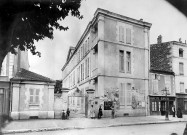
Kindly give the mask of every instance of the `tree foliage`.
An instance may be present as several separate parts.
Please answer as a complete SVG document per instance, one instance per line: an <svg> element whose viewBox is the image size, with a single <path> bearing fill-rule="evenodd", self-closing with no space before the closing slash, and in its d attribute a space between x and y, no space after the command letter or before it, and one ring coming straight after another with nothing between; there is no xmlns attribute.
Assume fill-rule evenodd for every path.
<svg viewBox="0 0 187 135"><path fill-rule="evenodd" d="M68 27L60 25L59 21L61 21L70 14L75 17L81 19L82 15L80 14L79 9L81 5L81 0L65 0L67 1L59 0L1 0L0 5L0 64L1 66L4 58L8 52L16 53L15 48L18 48L23 51L26 50L30 50L32 54L40 56L40 52L36 51L36 46L34 45L34 41L38 41L43 39L46 37L53 39L53 33L54 29L63 30L67 30Z"/></svg>
<svg viewBox="0 0 187 135"><path fill-rule="evenodd" d="M60 80L56 80L55 88L54 89L54 93L62 93L62 81Z"/></svg>

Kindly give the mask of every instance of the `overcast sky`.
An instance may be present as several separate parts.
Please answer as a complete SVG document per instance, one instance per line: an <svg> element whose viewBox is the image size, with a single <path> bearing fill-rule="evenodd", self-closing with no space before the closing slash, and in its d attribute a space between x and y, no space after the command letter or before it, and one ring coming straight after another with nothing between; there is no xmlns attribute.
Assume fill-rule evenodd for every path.
<svg viewBox="0 0 187 135"><path fill-rule="evenodd" d="M66 31L54 31L54 39L52 40L46 38L45 40L35 43L38 51L40 51L42 55L40 58L38 56L34 56L30 54L29 55L30 71L32 71L50 78L55 80L62 79L62 74L61 70L66 61L68 50L70 46L75 46L83 33L87 25L92 19L95 12L97 8L102 8L119 14L139 20L141 18L147 22L152 23L152 26L150 30L150 44L156 43L157 38L160 33L163 37L163 42L172 41L178 41L180 37L184 43L187 38L187 18L176 9L169 4L163 0L103 0L83 0L80 10L81 14L85 17L82 20L69 16L61 23L64 26L68 26L70 30Z"/></svg>

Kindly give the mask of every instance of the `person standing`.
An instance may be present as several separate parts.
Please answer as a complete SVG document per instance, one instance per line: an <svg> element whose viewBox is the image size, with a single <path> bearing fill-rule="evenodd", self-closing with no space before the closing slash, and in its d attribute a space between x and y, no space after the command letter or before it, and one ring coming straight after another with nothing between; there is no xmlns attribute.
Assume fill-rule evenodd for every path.
<svg viewBox="0 0 187 135"><path fill-rule="evenodd" d="M100 105L98 115L98 119L100 119L102 115L103 115L101 106Z"/></svg>
<svg viewBox="0 0 187 135"><path fill-rule="evenodd" d="M111 115L112 113L112 118L115 118L115 109L113 104L111 108L112 110Z"/></svg>
<svg viewBox="0 0 187 135"><path fill-rule="evenodd" d="M91 105L90 114L91 119L94 119L95 117L95 111L93 107L93 105Z"/></svg>
<svg viewBox="0 0 187 135"><path fill-rule="evenodd" d="M70 113L70 111L68 107L66 113L67 119L69 119Z"/></svg>
<svg viewBox="0 0 187 135"><path fill-rule="evenodd" d="M174 118L175 116L175 106L173 105L172 108L172 112Z"/></svg>

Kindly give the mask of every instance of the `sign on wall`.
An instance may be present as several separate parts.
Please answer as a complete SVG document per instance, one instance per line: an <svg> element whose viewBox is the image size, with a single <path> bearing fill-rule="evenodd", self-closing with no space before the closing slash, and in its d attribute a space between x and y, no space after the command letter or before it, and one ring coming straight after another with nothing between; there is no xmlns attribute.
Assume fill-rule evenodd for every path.
<svg viewBox="0 0 187 135"><path fill-rule="evenodd" d="M111 110L111 108L113 104L113 102L111 101L104 101L104 110Z"/></svg>

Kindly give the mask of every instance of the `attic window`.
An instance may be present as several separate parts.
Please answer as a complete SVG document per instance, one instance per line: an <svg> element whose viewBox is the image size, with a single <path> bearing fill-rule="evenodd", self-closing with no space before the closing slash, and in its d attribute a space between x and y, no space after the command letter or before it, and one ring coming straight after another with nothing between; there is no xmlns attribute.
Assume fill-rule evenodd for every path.
<svg viewBox="0 0 187 135"><path fill-rule="evenodd" d="M181 47L179 50L179 57L183 57L183 49Z"/></svg>

